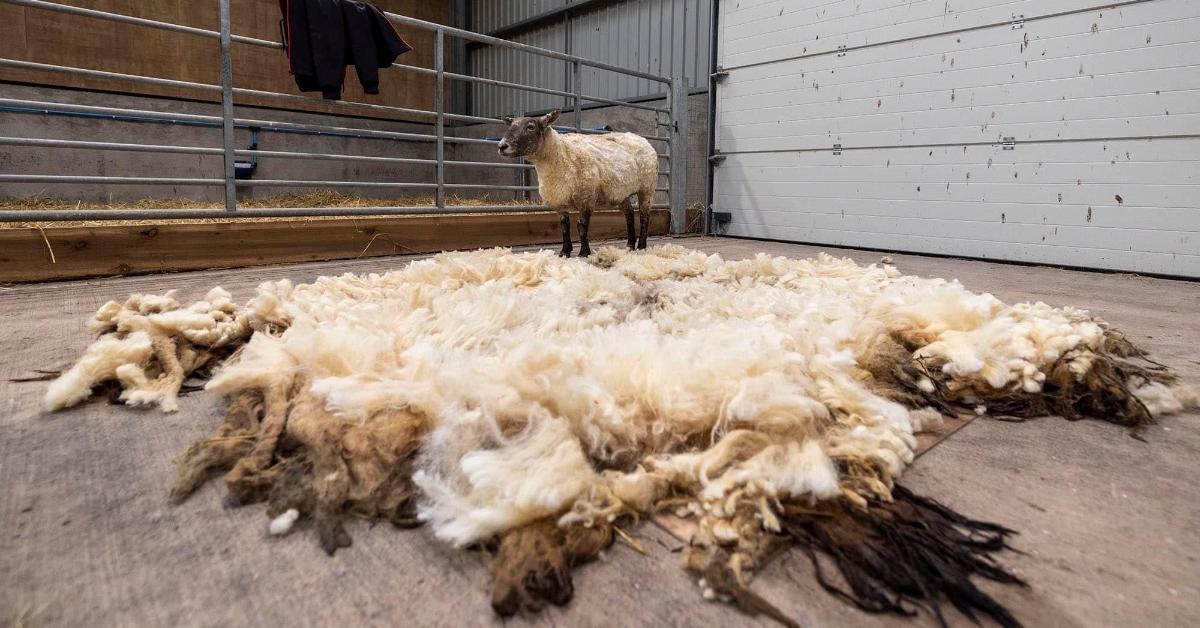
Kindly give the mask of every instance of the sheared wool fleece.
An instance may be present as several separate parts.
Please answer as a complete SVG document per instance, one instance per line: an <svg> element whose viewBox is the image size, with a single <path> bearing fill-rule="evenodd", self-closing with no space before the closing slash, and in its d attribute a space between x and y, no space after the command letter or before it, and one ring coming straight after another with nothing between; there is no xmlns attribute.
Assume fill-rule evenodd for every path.
<svg viewBox="0 0 1200 628"><path fill-rule="evenodd" d="M888 502L894 482L914 457L915 431L936 426L942 413L1000 404L1004 413L1048 411L1087 414L1096 395L1067 395L1073 389L1100 390L1090 379L1114 371L1121 422L1132 425L1197 403L1193 394L1153 368L1134 368L1122 359L1138 354L1103 322L1080 310L1035 303L1008 306L989 294L974 294L955 281L904 276L893 265L864 266L825 255L807 261L767 256L733 262L673 245L636 253L603 246L591 260L560 258L549 252L515 254L501 249L438 256L385 274L325 276L310 284L264 283L245 307L234 307L220 288L186 309L169 293L106 304L92 325L103 334L72 369L51 385L45 401L53 410L80 402L102 379L119 379L127 402L173 411L185 356L241 343L206 388L239 400L213 446L200 442L190 453L175 496L187 496L209 467L229 469L229 487L246 495L272 489L272 517L314 517L328 550L350 543L331 513L353 511L402 519L405 503L445 542L467 546L551 518L561 528L606 527L618 517L668 510L700 521L688 561L703 573L705 561L741 552L750 567L760 536L779 532L785 504ZM276 498L289 476L311 478L309 497Z"/></svg>

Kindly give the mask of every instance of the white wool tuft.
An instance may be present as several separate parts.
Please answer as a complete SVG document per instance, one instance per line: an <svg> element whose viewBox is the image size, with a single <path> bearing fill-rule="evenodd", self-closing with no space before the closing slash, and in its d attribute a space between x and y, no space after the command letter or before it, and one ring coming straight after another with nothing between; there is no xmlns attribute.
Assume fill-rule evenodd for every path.
<svg viewBox="0 0 1200 628"><path fill-rule="evenodd" d="M924 408L915 410L909 412L909 417L914 433L934 431L942 427L944 423L944 418L941 413L932 408Z"/></svg>
<svg viewBox="0 0 1200 628"><path fill-rule="evenodd" d="M530 426L529 431L510 438L499 436L497 427L478 413L470 413L462 417L443 423L430 438L426 457L432 470L419 471L413 479L429 498L419 513L420 518L433 524L438 537L459 546L489 537L506 529L561 512L594 480L594 473L581 447L564 422L547 418ZM490 434L481 440L494 441L488 448L476 448L458 457L464 435L481 432ZM437 468L448 465L447 474L439 474Z"/></svg>
<svg viewBox="0 0 1200 628"><path fill-rule="evenodd" d="M46 409L56 410L75 405L90 396L92 387L102 381L114 378L121 366L142 364L149 360L152 353L150 336L145 331L136 331L122 338L112 334L103 336L94 342L82 358L50 384L45 396Z"/></svg>
<svg viewBox="0 0 1200 628"><path fill-rule="evenodd" d="M55 409L79 402L99 380L119 378L130 404L154 403L173 410L174 392L159 359L164 338L179 356L190 347L218 347L255 333L206 386L222 394L299 387L330 415L308 414L297 435L319 445L315 421L372 426L419 417L431 430L397 431L421 439L413 479L423 494L418 514L447 542L463 546L548 516L586 525L632 511L647 513L667 497L685 499L679 510L701 515L703 534L722 543L739 535L731 520L749 504L765 528L779 525L771 507L778 499L887 498L892 483L913 459L917 432L937 428L942 417L932 408L910 410L885 395L866 366L882 339L896 338L917 350L891 366L921 367L911 386L919 392L960 391L959 402L983 407L989 395L1039 392L1053 367L1064 364L1081 379L1104 350L1105 326L1082 311L1037 303L1008 306L989 294L973 294L956 282L905 276L893 266L864 266L825 255L804 261L764 255L732 262L673 245L640 254L603 246L590 261L560 258L549 252L518 254L503 249L441 255L390 273L319 278L311 284L263 283L245 309L234 307L226 292L215 290L199 303L181 309L171 293L104 305L93 324L104 334L47 392L47 405ZM1197 401L1184 389L1148 383L1135 391L1153 414L1175 412Z"/></svg>
<svg viewBox="0 0 1200 628"><path fill-rule="evenodd" d="M46 409L56 410L75 405L88 397L93 386L108 380L118 379L123 389L121 399L131 406L157 405L166 413L178 410L177 396L181 385L188 374L207 363L213 357L207 352L244 339L251 331L247 320L226 290L218 287L209 291L203 299L185 308L180 307L174 289L163 295L131 295L123 304L112 300L102 306L87 325L89 330L100 335L76 364L51 384L45 397Z"/></svg>
<svg viewBox="0 0 1200 628"><path fill-rule="evenodd" d="M290 508L270 521L268 528L268 533L273 536L281 536L289 533L299 518L300 514L298 510L294 508Z"/></svg>
<svg viewBox="0 0 1200 628"><path fill-rule="evenodd" d="M1187 386L1178 386L1172 387L1156 382L1151 382L1133 391L1136 396L1144 403L1153 417L1181 412L1188 408L1200 405L1200 399L1195 390Z"/></svg>

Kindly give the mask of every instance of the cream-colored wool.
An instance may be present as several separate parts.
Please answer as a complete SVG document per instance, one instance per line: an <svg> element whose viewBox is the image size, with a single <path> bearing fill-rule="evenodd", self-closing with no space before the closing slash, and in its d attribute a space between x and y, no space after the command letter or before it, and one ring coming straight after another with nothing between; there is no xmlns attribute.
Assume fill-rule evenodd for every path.
<svg viewBox="0 0 1200 628"><path fill-rule="evenodd" d="M158 405L163 411L172 412L178 410L177 395L186 375L207 362L211 356L208 352L242 340L251 333L247 319L233 302L229 293L219 287L211 290L203 299L185 308L180 307L174 289L163 295L131 295L123 304L112 300L102 306L88 324L88 330L101 335L74 366L51 384L45 397L46 408L56 410L73 405L87 398L96 384L112 379L119 380L123 389L120 399L131 405Z"/></svg>
<svg viewBox="0 0 1200 628"><path fill-rule="evenodd" d="M1104 348L1106 326L1079 310L1037 304L1006 305L990 295L971 293L957 282L904 276L894 266L866 266L824 255L807 261L765 256L732 262L672 245L641 253L602 247L591 260L562 259L549 252L515 254L501 249L438 256L385 274L324 276L310 284L264 283L246 307L237 309L218 288L192 307L180 308L171 294L106 304L96 316L101 335L76 366L51 385L46 404L55 409L78 403L99 380L119 378L131 403L155 403L174 410L174 391L153 386L164 377L150 362L156 336L188 342L179 347L208 348L252 337L207 385L209 390L229 395L245 390L282 391L300 382L335 420L368 426L423 417L433 427L422 435L413 479L422 492L419 514L444 541L463 546L552 515L563 525L596 523L669 505L700 518L699 545L719 546L747 536L747 523L777 530L778 500L884 497L914 456L916 430L938 425L938 413L926 407L906 407L885 396L866 364L880 341L893 338L912 346L921 392L943 391L972 406L1003 395L1039 391L1054 366L1066 364L1081 381ZM1135 390L1152 414L1175 412L1197 401L1187 390L1147 381Z"/></svg>
<svg viewBox="0 0 1200 628"><path fill-rule="evenodd" d="M658 154L644 137L631 133L610 133L602 135L559 134L552 128L547 128L540 150L527 157L537 170L540 195L551 208L562 211L598 207L618 207L632 196L640 194L639 201L648 203L653 195L658 177Z"/></svg>

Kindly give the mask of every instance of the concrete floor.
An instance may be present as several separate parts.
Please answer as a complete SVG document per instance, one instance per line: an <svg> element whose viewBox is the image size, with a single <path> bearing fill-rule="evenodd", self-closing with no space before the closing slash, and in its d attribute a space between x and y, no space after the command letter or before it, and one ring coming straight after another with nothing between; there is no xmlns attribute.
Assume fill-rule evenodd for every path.
<svg viewBox="0 0 1200 628"><path fill-rule="evenodd" d="M36 368L59 368L78 356L89 340L83 321L104 301L133 292L179 288L185 301L221 284L243 301L258 282L285 277L304 282L322 274L383 270L407 262L405 258L354 261L0 287L0 597L0 622L29 625L180 626L277 625L499 625L489 606L490 579L482 555L445 548L424 531L351 523L354 546L328 559L308 533L268 539L262 506L222 509L220 482L211 483L181 507L165 503L175 456L210 430L222 414L220 399L201 393L186 396L174 416L95 403L50 416L39 410L44 383L8 383ZM1029 590L987 585L1027 626L1200 626L1200 483L1190 480L1200 443L1196 413L1166 418L1139 441L1109 423L1048 418L1015 424L979 418L918 459L905 476L905 484L973 516L1020 529L1016 544L1025 554L1006 556L1004 561L1033 585ZM1194 385L1200 384L1200 283L900 255L894 261L905 273L953 278L1009 301L1034 300L1082 306L1117 325ZM692 579L678 566L678 541L650 523L634 529L649 557L618 544L600 561L576 571L576 597L568 607L510 621L518 625L566 624L580 626L772 625L702 599ZM930 625L927 615L911 620L866 615L832 598L815 585L807 558L791 554L775 562L754 582L757 591L805 626ZM686 239L680 243L733 258L763 253L811 257L816 247L726 239ZM830 250L868 263L881 254Z"/></svg>

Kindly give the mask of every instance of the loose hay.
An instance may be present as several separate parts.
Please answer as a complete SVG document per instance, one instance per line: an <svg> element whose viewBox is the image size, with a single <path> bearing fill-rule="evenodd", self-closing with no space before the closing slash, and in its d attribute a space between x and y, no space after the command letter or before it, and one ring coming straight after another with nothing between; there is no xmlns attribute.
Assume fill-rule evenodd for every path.
<svg viewBox="0 0 1200 628"><path fill-rule="evenodd" d="M184 453L171 499L181 502L214 473L223 472L232 504L266 501L272 534L287 534L299 520L309 522L328 553L352 543L343 523L349 515L386 520L402 528L425 523L445 542L493 550L494 608L503 615L567 602L572 594L570 568L597 555L612 542L617 522L665 511L696 519L698 531L683 554L707 598L721 598L789 625L793 622L748 587L752 573L783 548L796 546L833 562L845 585L817 572L823 587L869 611L906 614L925 606L940 620L943 599L968 616L984 614L1007 626L1018 620L970 581L972 576L1021 585L993 559L1013 531L965 517L894 483L914 456L915 432L936 425L942 415L988 411L1021 417L1055 413L1071 418L1094 417L1135 428L1196 403L1196 397L1107 324L1080 310L1036 304L1005 305L991 295L970 293L956 282L905 276L892 266L860 266L846 259L795 260L762 256L740 262L668 245L640 254L602 247L590 261L500 250L442 255L389 273L320 278L311 284L263 283L247 305L238 308L219 287L184 309L173 295L138 295L102 306L91 325L101 335L76 365L51 384L45 401L52 410L79 403L98 385L116 379L124 402L175 411L180 384L199 369L224 361L206 388L232 399L224 424Z"/></svg>

